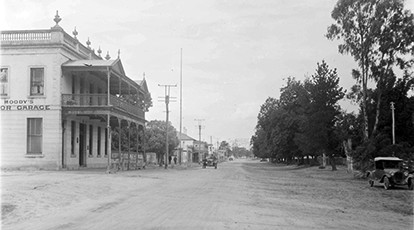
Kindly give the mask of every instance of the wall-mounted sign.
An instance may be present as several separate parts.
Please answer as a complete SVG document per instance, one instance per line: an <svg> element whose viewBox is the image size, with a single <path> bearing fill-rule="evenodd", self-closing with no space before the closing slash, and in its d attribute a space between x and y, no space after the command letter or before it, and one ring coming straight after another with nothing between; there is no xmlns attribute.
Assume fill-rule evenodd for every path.
<svg viewBox="0 0 414 230"><path fill-rule="evenodd" d="M50 105L38 105L34 104L34 100L33 99L19 100L13 100L5 99L1 105L0 106L0 110L3 111L17 111L15 110L22 111L35 111L50 110Z"/></svg>

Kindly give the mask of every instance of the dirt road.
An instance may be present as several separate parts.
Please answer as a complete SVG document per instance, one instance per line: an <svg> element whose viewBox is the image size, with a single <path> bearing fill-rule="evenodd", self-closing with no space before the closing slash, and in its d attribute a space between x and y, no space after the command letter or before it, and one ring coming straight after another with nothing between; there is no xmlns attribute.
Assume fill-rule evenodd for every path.
<svg viewBox="0 0 414 230"><path fill-rule="evenodd" d="M1 177L2 203L2 229L61 229L207 229L413 229L413 192L405 189L395 189L386 191L381 187L370 188L365 180L354 180L344 169L334 172L317 168L277 167L266 162L242 160L220 164L218 169L197 167L185 169L152 169L106 174L102 171L71 171L51 172L41 171L23 172L17 171L3 172Z"/></svg>

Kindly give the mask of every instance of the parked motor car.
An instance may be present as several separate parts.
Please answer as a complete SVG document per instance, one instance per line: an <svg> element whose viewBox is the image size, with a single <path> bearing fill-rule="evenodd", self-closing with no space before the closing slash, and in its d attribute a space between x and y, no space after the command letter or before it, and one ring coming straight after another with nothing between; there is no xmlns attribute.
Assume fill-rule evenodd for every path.
<svg viewBox="0 0 414 230"><path fill-rule="evenodd" d="M413 181L414 183L414 178L413 173L409 171L403 167L403 160L399 158L395 157L376 157L374 160L374 170L367 173L367 177L369 181L370 187L374 186L374 183L379 183L383 185L386 190L394 186L408 186L408 189L413 190L414 186Z"/></svg>
<svg viewBox="0 0 414 230"><path fill-rule="evenodd" d="M262 158L261 157L260 162L267 162L268 161L267 158Z"/></svg>
<svg viewBox="0 0 414 230"><path fill-rule="evenodd" d="M206 157L207 158L203 159L202 164L202 168L206 168L207 166L211 167L215 167L213 168L217 169L218 160L217 159L213 154L212 156Z"/></svg>
<svg viewBox="0 0 414 230"><path fill-rule="evenodd" d="M228 159L229 161L233 161L234 159L233 155L232 157L231 155Z"/></svg>

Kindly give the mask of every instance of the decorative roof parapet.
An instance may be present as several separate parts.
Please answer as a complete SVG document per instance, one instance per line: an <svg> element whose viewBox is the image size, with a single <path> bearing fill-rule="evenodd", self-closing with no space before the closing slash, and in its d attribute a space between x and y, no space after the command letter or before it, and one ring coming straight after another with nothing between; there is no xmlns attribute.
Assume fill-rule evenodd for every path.
<svg viewBox="0 0 414 230"><path fill-rule="evenodd" d="M74 35L74 39L78 40L77 37L78 33L76 29L76 27L75 25L74 31L71 33Z"/></svg>
<svg viewBox="0 0 414 230"><path fill-rule="evenodd" d="M50 28L53 30L58 30L63 31L63 30L58 23L62 20L58 13L58 10L56 10L56 14L53 20L55 21L56 25Z"/></svg>
<svg viewBox="0 0 414 230"><path fill-rule="evenodd" d="M87 42L86 40L87 48L91 49L90 45L91 43L89 39L89 36Z"/></svg>
<svg viewBox="0 0 414 230"><path fill-rule="evenodd" d="M89 38L84 46L77 38L78 32L75 26L73 33L74 37L65 32L62 27L60 27L59 23L62 19L59 15L58 11L56 11L56 14L53 20L56 24L49 29L37 30L6 30L0 31L0 38L1 48L7 48L13 46L23 46L27 47L34 46L34 47L54 45L61 44L65 47L80 55L82 59L103 59L101 55L101 51L98 50L98 55L90 46L90 42Z"/></svg>
<svg viewBox="0 0 414 230"><path fill-rule="evenodd" d="M97 51L99 57L101 57L102 49L101 51L100 45Z"/></svg>

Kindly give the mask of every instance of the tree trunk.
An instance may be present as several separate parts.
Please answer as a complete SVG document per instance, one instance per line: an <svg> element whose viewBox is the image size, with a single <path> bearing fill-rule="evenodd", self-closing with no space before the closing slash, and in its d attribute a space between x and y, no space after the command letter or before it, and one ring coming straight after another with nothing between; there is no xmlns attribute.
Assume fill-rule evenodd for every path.
<svg viewBox="0 0 414 230"><path fill-rule="evenodd" d="M350 138L346 141L343 141L343 145L344 149L347 159L347 171L348 173L352 173L353 171L353 159L351 153L352 155L352 140Z"/></svg>
<svg viewBox="0 0 414 230"><path fill-rule="evenodd" d="M324 169L326 166L326 155L327 154L323 153L323 160L322 158L323 162L322 165Z"/></svg>
<svg viewBox="0 0 414 230"><path fill-rule="evenodd" d="M361 54L360 66L362 69L362 98L362 102L363 124L363 138L364 142L368 141L369 137L368 119L367 110L367 85L369 69L368 57L367 48L369 48L370 47L365 47L364 44L365 40L363 31L361 31L360 37L361 41L360 45L362 49Z"/></svg>
<svg viewBox="0 0 414 230"><path fill-rule="evenodd" d="M363 88L362 108L363 116L363 135L364 141L367 141L369 138L368 124L367 105L367 76L363 76L363 84L362 82ZM365 73L362 75L366 75Z"/></svg>
<svg viewBox="0 0 414 230"><path fill-rule="evenodd" d="M377 97L376 113L374 126L373 128L372 135L373 137L376 133L378 128L380 113L381 102L382 92L382 82L381 77L377 85L378 96Z"/></svg>
<svg viewBox="0 0 414 230"><path fill-rule="evenodd" d="M335 159L333 155L334 154L330 154L329 159L330 159L330 163L332 168L332 171L336 171L337 169Z"/></svg>

